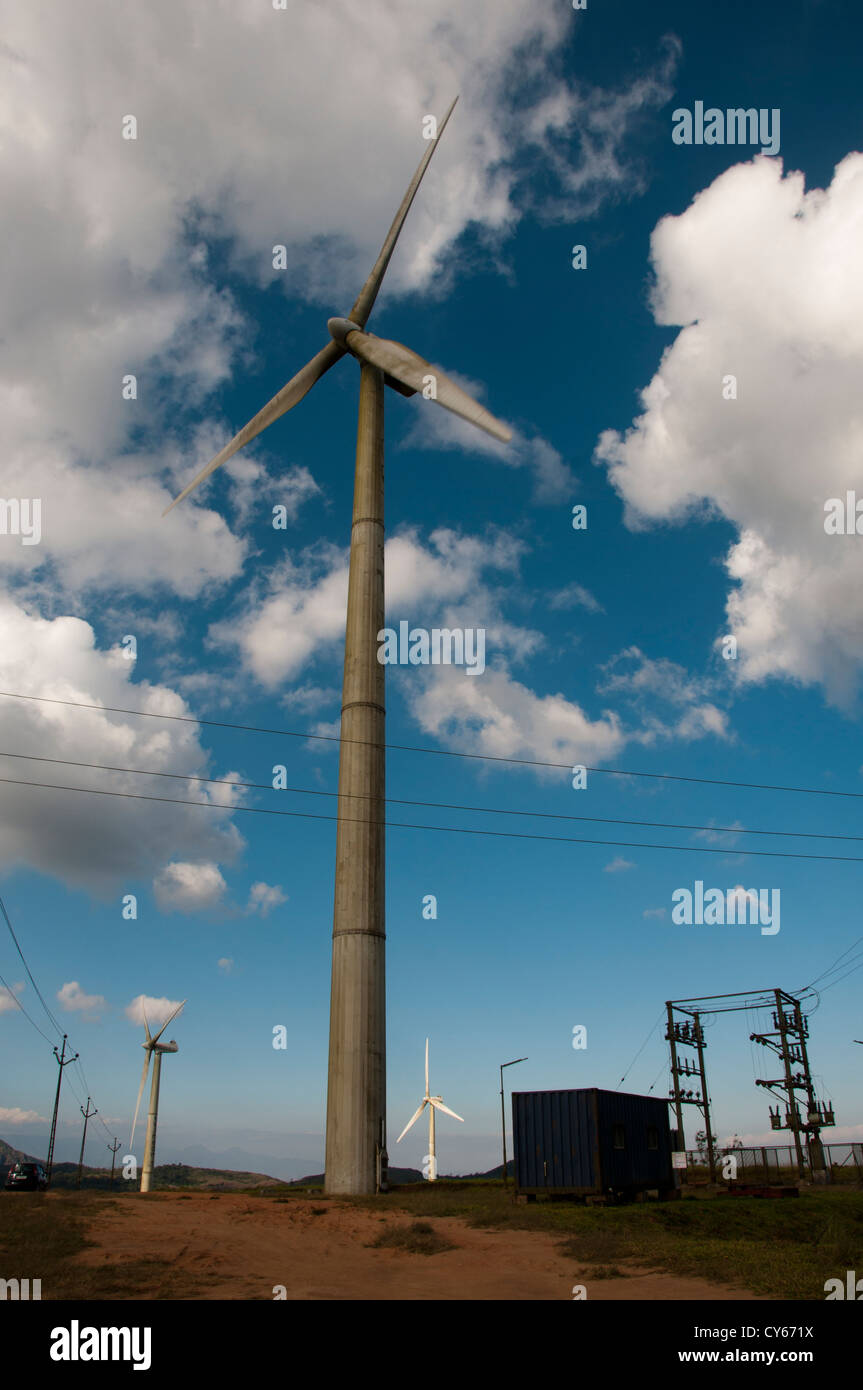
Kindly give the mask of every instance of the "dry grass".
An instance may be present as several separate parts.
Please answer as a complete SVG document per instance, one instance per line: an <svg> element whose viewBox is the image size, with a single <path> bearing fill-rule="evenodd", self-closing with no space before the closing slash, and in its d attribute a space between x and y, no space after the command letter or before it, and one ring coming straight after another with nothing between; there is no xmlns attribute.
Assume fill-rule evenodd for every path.
<svg viewBox="0 0 863 1390"><path fill-rule="evenodd" d="M395 1227L381 1234L375 1241L371 1242L370 1248L394 1248L402 1251L429 1256L457 1248L454 1243L439 1234L429 1221L414 1221L411 1225Z"/></svg>

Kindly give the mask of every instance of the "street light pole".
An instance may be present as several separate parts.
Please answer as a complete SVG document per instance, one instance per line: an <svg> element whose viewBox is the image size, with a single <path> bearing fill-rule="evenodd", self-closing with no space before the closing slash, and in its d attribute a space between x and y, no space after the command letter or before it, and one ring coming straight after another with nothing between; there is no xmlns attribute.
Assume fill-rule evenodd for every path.
<svg viewBox="0 0 863 1390"><path fill-rule="evenodd" d="M504 1068L528 1060L528 1058L519 1058L500 1066L500 1088L502 1127L503 1169L503 1182L506 1187L507 1183L507 1170L506 1137L505 1132L506 1128L503 1075Z"/></svg>

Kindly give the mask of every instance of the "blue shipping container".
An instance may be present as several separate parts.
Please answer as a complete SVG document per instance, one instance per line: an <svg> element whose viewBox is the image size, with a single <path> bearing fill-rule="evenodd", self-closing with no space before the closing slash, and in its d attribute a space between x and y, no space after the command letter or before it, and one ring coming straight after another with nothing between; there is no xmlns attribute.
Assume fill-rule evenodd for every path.
<svg viewBox="0 0 863 1390"><path fill-rule="evenodd" d="M577 1194L633 1193L645 1189L673 1190L674 1184L671 1160L672 1147L667 1102L659 1098L593 1089L512 1093L516 1191Z"/></svg>

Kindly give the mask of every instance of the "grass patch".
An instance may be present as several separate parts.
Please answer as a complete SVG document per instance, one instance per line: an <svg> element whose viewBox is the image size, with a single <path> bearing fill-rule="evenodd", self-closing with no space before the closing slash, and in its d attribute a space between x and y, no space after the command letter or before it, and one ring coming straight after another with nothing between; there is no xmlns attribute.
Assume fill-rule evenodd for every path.
<svg viewBox="0 0 863 1390"><path fill-rule="evenodd" d="M42 1301L67 1299L100 1300L125 1300L139 1298L169 1299L179 1297L179 1280L170 1264L156 1259L111 1262L107 1260L97 1265L78 1264L74 1257L96 1244L86 1236L88 1227L97 1225L101 1216L128 1209L122 1199L94 1193L2 1194L2 1226L0 1230L0 1266L11 1276L41 1280ZM189 1281L184 1280L186 1294Z"/></svg>
<svg viewBox="0 0 863 1390"><path fill-rule="evenodd" d="M414 1221L409 1226L393 1227L383 1233L370 1244L369 1248L395 1248L405 1252L430 1256L448 1250L457 1248L454 1243L441 1236L428 1221Z"/></svg>
<svg viewBox="0 0 863 1390"><path fill-rule="evenodd" d="M524 1206L513 1203L512 1194L500 1185L440 1180L432 1184L404 1185L384 1197L339 1199L366 1208L404 1211L416 1218L455 1217L482 1230L535 1230L561 1237L565 1254L579 1264L614 1265L623 1259L643 1267L727 1284L775 1299L822 1300L826 1279L844 1276L847 1269L863 1270L863 1192L835 1187L805 1192L795 1200L719 1196L601 1208L566 1202L541 1202Z"/></svg>

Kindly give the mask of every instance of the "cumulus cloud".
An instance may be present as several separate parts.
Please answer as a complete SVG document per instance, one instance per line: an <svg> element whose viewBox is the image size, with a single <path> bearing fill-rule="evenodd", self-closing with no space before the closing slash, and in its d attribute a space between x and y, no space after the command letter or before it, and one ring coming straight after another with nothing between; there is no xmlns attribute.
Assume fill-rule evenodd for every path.
<svg viewBox="0 0 863 1390"><path fill-rule="evenodd" d="M180 1007L181 1001L177 1000L171 1000L165 997L153 997L142 994L133 999L124 1012L131 1023L142 1026L147 1022L151 1029L156 1025L162 1024Z"/></svg>
<svg viewBox="0 0 863 1390"><path fill-rule="evenodd" d="M573 583L554 593L548 600L548 606L553 610L564 610L579 607L590 613L601 613L605 611L603 607L587 589L577 583Z"/></svg>
<svg viewBox="0 0 863 1390"><path fill-rule="evenodd" d="M25 1110L18 1107L0 1107L0 1123L7 1125L21 1125L29 1123L44 1122L44 1117L34 1110Z"/></svg>
<svg viewBox="0 0 863 1390"><path fill-rule="evenodd" d="M152 883L157 903L161 911L189 914L213 908L221 902L227 889L226 883L217 865L212 862L172 862L165 866Z"/></svg>
<svg viewBox="0 0 863 1390"><path fill-rule="evenodd" d="M233 958L224 957L217 960L217 966L221 973L228 975L233 972L235 962L234 962Z"/></svg>
<svg viewBox="0 0 863 1390"><path fill-rule="evenodd" d="M428 9L407 0L366 0L361 17L350 0L300 0L287 15L252 0L154 0L146 6L109 8L90 0L64 9L36 0L7 17L0 109L0 236L5 249L0 276L0 318L9 330L3 341L4 489L44 499L47 530L42 546L4 548L3 564L42 570L67 588L165 585L190 596L237 575L245 551L220 518L195 501L160 522L170 488L189 479L231 431L220 419L194 434L189 421L230 378L239 361L251 365L251 329L225 285L224 259L233 278L345 312L374 260L384 229L425 146L421 121L463 91L455 118L406 227L381 298L419 289L442 295L458 270L452 247L469 224L492 258L527 206L525 173L544 165L568 212L585 211L625 185L623 149L638 114L668 97L670 49L614 93L568 86L560 60L574 17L562 6L525 6L522 0L443 0ZM238 521L246 519L255 461L231 469ZM538 466L554 487L559 465L552 456ZM274 269L273 246L286 245L288 270ZM137 379L137 398L125 400L121 386L129 374ZM132 114L136 139L123 139L123 122ZM223 252L216 271L210 251L216 241ZM311 485L297 474L294 484L308 497ZM351 72L350 82L332 82L333 72Z"/></svg>
<svg viewBox="0 0 863 1390"><path fill-rule="evenodd" d="M0 987L0 1014L6 1012L19 1011L18 1005L16 1001L17 997L24 991L25 986L23 981L16 982L11 985L11 992Z"/></svg>
<svg viewBox="0 0 863 1390"><path fill-rule="evenodd" d="M610 873L617 873L626 871L635 867L634 862L626 860L623 856L616 856L614 859L604 866L603 872Z"/></svg>
<svg viewBox="0 0 863 1390"><path fill-rule="evenodd" d="M678 664L664 658L652 659L634 645L618 653L600 667L601 675L596 687L601 694L611 694L630 705L637 714L637 725L631 736L644 745L672 737L688 741L711 735L725 740L731 737L726 713L708 698L716 684L708 678L694 676Z"/></svg>
<svg viewBox="0 0 863 1390"><path fill-rule="evenodd" d="M412 713L424 731L446 740L447 746L472 752L504 757L533 759L558 764L595 764L613 757L627 741L616 715L611 711L592 721L580 706L558 693L540 696L513 678L506 669L487 669L481 677L471 679L463 672L449 666L422 668L425 679L412 681L407 697Z"/></svg>
<svg viewBox="0 0 863 1390"><path fill-rule="evenodd" d="M211 636L216 643L238 648L242 660L262 684L270 688L298 674L318 653L333 654L344 637L348 579L347 554L327 545L303 553L295 564L287 560L250 598L241 614L212 625ZM487 571L515 575L523 547L513 538L500 534L484 539L439 528L424 545L416 530L405 530L385 543L387 621L418 620L421 610L432 617L435 625L445 625L453 615L452 603L465 602L473 616L465 625L482 627L484 618L497 613L498 606L483 583ZM539 638L503 624L496 632L502 644L530 650Z"/></svg>
<svg viewBox="0 0 863 1390"><path fill-rule="evenodd" d="M102 995L89 995L84 992L77 981L70 981L62 985L56 996L63 1010L69 1012L83 1012L97 1017L99 1011L108 1008L108 1003Z"/></svg>
<svg viewBox="0 0 863 1390"><path fill-rule="evenodd" d="M0 783L0 853L5 864L29 866L71 885L104 895L140 877L156 874L180 851L188 860L233 860L244 842L220 804L235 799L228 788L181 782L172 783L170 794L194 803L187 806ZM43 618L0 596L0 689L39 697L183 716L192 714L186 702L169 687L131 679L133 666L118 649L99 650L90 624L74 617ZM205 774L210 770L195 724L114 714L103 709L1 698L5 748L16 752L113 766ZM166 795L152 784L159 779L2 758L2 777L31 782L132 794Z"/></svg>
<svg viewBox="0 0 863 1390"><path fill-rule="evenodd" d="M288 901L288 897L279 885L269 885L261 880L252 884L246 909L248 915L259 914L263 917L267 917L272 910Z"/></svg>
<svg viewBox="0 0 863 1390"><path fill-rule="evenodd" d="M652 234L651 257L656 279L652 310L658 323L681 328L642 395L643 412L625 433L607 430L595 450L624 502L626 523L632 528L710 515L726 519L737 533L726 554L728 630L738 639L738 660L727 664L729 674L741 682L762 682L774 676L822 686L831 701L850 702L859 682L863 615L863 553L855 539L825 534L824 502L859 487L859 462L863 445L863 267L859 253L863 197L863 154L854 152L840 161L828 188L806 191L801 173L783 175L782 162L762 156L724 172L680 216L664 218ZM723 398L723 380L736 377L736 399Z"/></svg>

